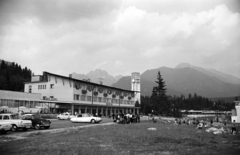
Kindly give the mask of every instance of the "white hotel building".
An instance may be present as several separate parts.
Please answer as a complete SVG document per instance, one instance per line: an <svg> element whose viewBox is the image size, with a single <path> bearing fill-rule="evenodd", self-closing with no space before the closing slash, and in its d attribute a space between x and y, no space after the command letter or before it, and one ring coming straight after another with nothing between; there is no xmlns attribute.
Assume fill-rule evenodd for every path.
<svg viewBox="0 0 240 155"><path fill-rule="evenodd" d="M140 103L140 73L132 73L132 90L126 90L118 88L102 85L103 84L92 83L88 81L71 78L71 73L69 77L68 77L55 74L47 72L43 72L43 75L32 76L31 82L25 82L24 92L26 92L21 94L26 94L25 100L19 100L18 102L16 97L10 102L17 103L13 106L19 110L19 106L24 106L34 111L34 108L41 108L49 111L53 113L60 113L70 111L73 113L89 113L93 114L100 113L105 116L115 113L126 112L139 113L139 107L135 107L136 100ZM0 94L0 105L7 105L8 101L2 98ZM31 100L26 97L30 95L35 96ZM16 96L11 94L11 92L4 93L9 95ZM5 104L1 104L1 102L5 102Z"/></svg>

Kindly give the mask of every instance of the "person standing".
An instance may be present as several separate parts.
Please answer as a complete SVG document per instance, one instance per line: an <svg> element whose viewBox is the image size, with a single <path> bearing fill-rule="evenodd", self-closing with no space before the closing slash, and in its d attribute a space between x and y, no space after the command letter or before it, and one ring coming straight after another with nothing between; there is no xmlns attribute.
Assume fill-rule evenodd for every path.
<svg viewBox="0 0 240 155"><path fill-rule="evenodd" d="M131 117L133 117L132 113L129 114L130 124L133 122L133 118Z"/></svg>
<svg viewBox="0 0 240 155"><path fill-rule="evenodd" d="M140 115L138 114L136 115L137 123L140 123Z"/></svg>
<svg viewBox="0 0 240 155"><path fill-rule="evenodd" d="M212 118L210 121L211 125L212 128L213 122Z"/></svg>
<svg viewBox="0 0 240 155"><path fill-rule="evenodd" d="M234 135L235 135L237 130L236 131L235 120L233 120L232 133Z"/></svg>

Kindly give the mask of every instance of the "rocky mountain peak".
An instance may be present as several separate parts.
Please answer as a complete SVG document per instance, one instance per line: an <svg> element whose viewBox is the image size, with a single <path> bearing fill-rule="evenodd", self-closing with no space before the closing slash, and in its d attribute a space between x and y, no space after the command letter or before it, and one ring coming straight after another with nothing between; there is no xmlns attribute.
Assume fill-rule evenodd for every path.
<svg viewBox="0 0 240 155"><path fill-rule="evenodd" d="M180 68L193 67L191 64L184 62L182 63L181 63L175 67L175 69Z"/></svg>

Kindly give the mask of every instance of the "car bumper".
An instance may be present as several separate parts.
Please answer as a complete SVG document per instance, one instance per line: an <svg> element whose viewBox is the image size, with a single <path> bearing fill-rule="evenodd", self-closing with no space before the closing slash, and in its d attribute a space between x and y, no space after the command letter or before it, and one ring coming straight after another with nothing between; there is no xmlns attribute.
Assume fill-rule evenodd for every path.
<svg viewBox="0 0 240 155"><path fill-rule="evenodd" d="M50 127L50 124L40 124L40 127Z"/></svg>
<svg viewBox="0 0 240 155"><path fill-rule="evenodd" d="M12 126L13 125L1 125L0 130L0 131L4 131L11 130Z"/></svg>
<svg viewBox="0 0 240 155"><path fill-rule="evenodd" d="M49 127L51 124L51 122L46 121L44 122L43 122L39 125L42 127Z"/></svg>
<svg viewBox="0 0 240 155"><path fill-rule="evenodd" d="M25 128L31 128L32 126L32 124L24 124L18 127Z"/></svg>

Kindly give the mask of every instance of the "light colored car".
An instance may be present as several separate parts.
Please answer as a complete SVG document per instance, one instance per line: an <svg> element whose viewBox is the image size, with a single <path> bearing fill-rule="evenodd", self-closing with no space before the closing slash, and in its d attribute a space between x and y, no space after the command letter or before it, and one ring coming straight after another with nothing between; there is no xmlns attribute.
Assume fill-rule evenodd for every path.
<svg viewBox="0 0 240 155"><path fill-rule="evenodd" d="M0 121L0 132L3 134L7 133L8 131L12 129L12 123L10 122L4 122Z"/></svg>
<svg viewBox="0 0 240 155"><path fill-rule="evenodd" d="M64 113L57 115L57 118L60 120L65 120L70 119L74 117L77 117L75 116L70 113L66 112L67 113Z"/></svg>
<svg viewBox="0 0 240 155"><path fill-rule="evenodd" d="M18 115L7 113L3 113L5 114L0 114L0 122L11 122L12 126L11 130L13 131L17 131L20 128L24 130L22 131L27 131L30 127L31 129L32 123L30 120L22 120Z"/></svg>
<svg viewBox="0 0 240 155"><path fill-rule="evenodd" d="M79 114L75 117L70 119L71 121L72 122L74 123L77 122L75 123L80 122L85 122L94 123L98 123L102 120L101 119L100 117L95 117L88 113L82 113L84 114Z"/></svg>

